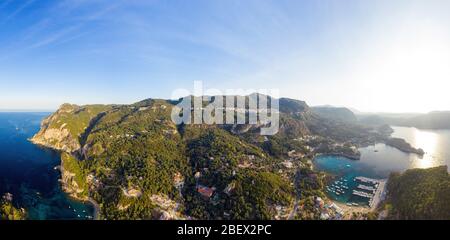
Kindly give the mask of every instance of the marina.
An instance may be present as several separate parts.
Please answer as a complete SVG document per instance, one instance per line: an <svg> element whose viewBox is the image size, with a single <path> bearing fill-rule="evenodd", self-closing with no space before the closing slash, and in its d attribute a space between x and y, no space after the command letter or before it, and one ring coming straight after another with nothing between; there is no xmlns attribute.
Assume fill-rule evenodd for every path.
<svg viewBox="0 0 450 240"><path fill-rule="evenodd" d="M359 176L351 179L351 181L342 177L336 180L326 187L327 193L333 196L339 197L345 201L347 206L359 206L364 205L372 208L378 204L380 200L381 195L382 194L378 192L384 191L384 184L385 180L372 179L365 177ZM374 199L377 198L377 200Z"/></svg>
<svg viewBox="0 0 450 240"><path fill-rule="evenodd" d="M373 177L363 176L353 171L351 164L345 164L340 176L335 177L331 182L329 182L325 188L327 195L332 199L343 204L347 207L364 207L368 209L376 208L383 198L385 185L386 180Z"/></svg>

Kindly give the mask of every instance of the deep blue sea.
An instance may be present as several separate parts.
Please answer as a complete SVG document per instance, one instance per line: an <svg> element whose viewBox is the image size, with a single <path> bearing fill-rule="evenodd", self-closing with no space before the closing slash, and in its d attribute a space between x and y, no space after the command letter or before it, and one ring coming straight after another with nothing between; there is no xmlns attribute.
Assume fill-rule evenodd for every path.
<svg viewBox="0 0 450 240"><path fill-rule="evenodd" d="M92 206L71 199L62 191L58 180L60 177L60 171L53 169L60 164L60 156L57 152L37 146L27 140L40 130L40 122L50 113L0 113L0 195L2 196L7 192L12 193L14 203L19 207L25 208L28 214L28 219L87 219L92 216L93 210Z"/></svg>

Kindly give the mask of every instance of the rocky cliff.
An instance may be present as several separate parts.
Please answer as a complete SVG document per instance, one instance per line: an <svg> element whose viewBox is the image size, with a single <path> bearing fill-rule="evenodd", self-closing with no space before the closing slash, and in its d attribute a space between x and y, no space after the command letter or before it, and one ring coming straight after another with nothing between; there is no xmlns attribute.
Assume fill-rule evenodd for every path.
<svg viewBox="0 0 450 240"><path fill-rule="evenodd" d="M97 105L83 106L82 107L70 104L63 104L57 111L42 121L40 131L30 139L33 143L57 150L70 153L80 151L81 147L80 141L83 136L90 125L92 120L101 113L109 109L110 106Z"/></svg>

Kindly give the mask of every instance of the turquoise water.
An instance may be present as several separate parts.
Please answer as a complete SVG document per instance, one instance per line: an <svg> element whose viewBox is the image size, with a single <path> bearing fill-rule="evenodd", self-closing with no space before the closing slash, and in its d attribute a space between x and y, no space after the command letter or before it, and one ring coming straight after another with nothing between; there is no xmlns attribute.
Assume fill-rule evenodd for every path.
<svg viewBox="0 0 450 240"><path fill-rule="evenodd" d="M93 210L92 206L75 201L71 199L62 191L59 183L60 173L53 168L61 163L58 153L50 150L41 148L30 143L27 139L33 136L39 129L41 120L49 114L47 113L0 113L0 196L7 192L13 193L14 203L18 206L26 209L30 219L87 219L92 216Z"/></svg>
<svg viewBox="0 0 450 240"><path fill-rule="evenodd" d="M342 182L338 185L348 186L348 189L343 189L343 193L337 194L329 191L328 194L331 198L341 202L352 202L361 203L366 201L358 197L352 196L352 189L356 187L357 183L352 179L357 176L362 176L377 179L383 179L388 177L390 173L395 171L400 172L412 168L426 168L444 165L450 165L450 130L419 130L414 128L398 127L393 127L394 130L393 137L403 138L413 146L417 148L421 148L426 152L423 157L413 154L404 153L394 148L382 144L378 144L360 149L361 153L361 159L357 161L348 159L344 157L332 156L319 156L314 159L315 168L332 174L336 176L336 180Z"/></svg>
<svg viewBox="0 0 450 240"><path fill-rule="evenodd" d="M346 203L348 202L357 203L361 205L368 205L368 199L353 195L351 190L356 189L359 183L353 179L356 177L361 176L377 179L383 179L385 176L381 174L373 168L363 162L348 159L348 158L336 156L329 156L323 155L315 158L314 163L316 169L330 173L335 177L334 181L327 185L327 189L332 189L326 191L328 196L337 201ZM335 185L340 187L342 191L338 194L331 191L332 190L336 190Z"/></svg>

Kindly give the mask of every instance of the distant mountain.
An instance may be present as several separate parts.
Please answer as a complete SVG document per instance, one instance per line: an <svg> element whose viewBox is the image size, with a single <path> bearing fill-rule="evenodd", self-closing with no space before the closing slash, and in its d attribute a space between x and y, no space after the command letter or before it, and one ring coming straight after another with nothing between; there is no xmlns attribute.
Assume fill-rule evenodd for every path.
<svg viewBox="0 0 450 240"><path fill-rule="evenodd" d="M355 115L360 115L364 113L359 110L358 109L349 107L348 109L352 111Z"/></svg>
<svg viewBox="0 0 450 240"><path fill-rule="evenodd" d="M374 125L381 125L385 124L399 126L415 127L421 129L450 129L450 111L445 111L443 112L431 112L427 114L376 114L359 116L359 122L363 124Z"/></svg>
<svg viewBox="0 0 450 240"><path fill-rule="evenodd" d="M325 118L331 120L339 121L344 122L355 122L357 121L357 117L355 115L350 109L342 107L321 106L319 107L313 107L311 108L313 112L323 118Z"/></svg>
<svg viewBox="0 0 450 240"><path fill-rule="evenodd" d="M447 112L433 112L423 115L408 119L405 121L405 125L419 128L424 129L450 129L450 111L445 111Z"/></svg>
<svg viewBox="0 0 450 240"><path fill-rule="evenodd" d="M306 102L298 100L286 98L283 98L279 99L280 108L280 112L291 114L296 114L310 111L310 107L306 104Z"/></svg>

